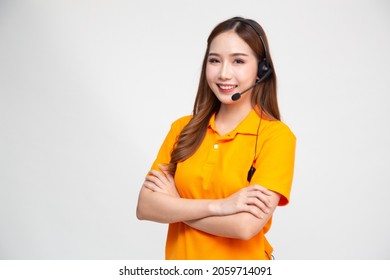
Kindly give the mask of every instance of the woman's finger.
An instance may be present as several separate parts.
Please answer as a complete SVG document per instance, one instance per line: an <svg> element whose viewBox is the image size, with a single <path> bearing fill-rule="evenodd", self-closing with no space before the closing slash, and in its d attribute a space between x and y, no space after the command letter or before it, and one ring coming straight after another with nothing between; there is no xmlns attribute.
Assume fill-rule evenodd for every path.
<svg viewBox="0 0 390 280"><path fill-rule="evenodd" d="M267 207L272 207L272 204L270 200L268 195L263 195L265 194L261 192L257 190L258 191L250 191L247 193L248 197L256 198L257 199Z"/></svg>
<svg viewBox="0 0 390 280"><path fill-rule="evenodd" d="M249 187L251 190L255 190L260 191L266 195L270 196L271 194L272 196L272 192L268 189L262 186L255 184L256 185L252 185Z"/></svg>
<svg viewBox="0 0 390 280"><path fill-rule="evenodd" d="M162 164L157 165L164 174L169 183L174 183L174 178L169 171L167 166Z"/></svg>
<svg viewBox="0 0 390 280"><path fill-rule="evenodd" d="M264 213L268 214L270 211L269 207L268 206L258 199L254 197L250 198L248 198L247 205L250 206L255 206L259 209Z"/></svg>
<svg viewBox="0 0 390 280"><path fill-rule="evenodd" d="M159 171L155 170L150 170L149 173L150 174L156 177L162 182L165 184L168 182L166 174L163 173Z"/></svg>
<svg viewBox="0 0 390 280"><path fill-rule="evenodd" d="M145 177L145 181L151 182L157 186L161 188L165 187L164 186L164 182L163 182L157 177L151 174Z"/></svg>
<svg viewBox="0 0 390 280"><path fill-rule="evenodd" d="M260 209L255 206L248 205L246 209L246 213L247 212L251 214L260 219L263 219L264 217L263 212L259 210Z"/></svg>
<svg viewBox="0 0 390 280"><path fill-rule="evenodd" d="M161 189L159 186L152 182L147 180L145 180L143 184L143 188L144 187L154 192L158 192L162 190Z"/></svg>

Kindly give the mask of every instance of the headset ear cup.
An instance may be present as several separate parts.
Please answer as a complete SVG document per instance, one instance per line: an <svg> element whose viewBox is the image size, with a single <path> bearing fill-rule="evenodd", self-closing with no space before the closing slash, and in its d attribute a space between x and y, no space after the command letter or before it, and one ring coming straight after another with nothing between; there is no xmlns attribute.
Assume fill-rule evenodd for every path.
<svg viewBox="0 0 390 280"><path fill-rule="evenodd" d="M264 80L268 78L272 72L272 69L269 64L267 60L265 59L260 62L259 61L257 75L259 79L263 79Z"/></svg>

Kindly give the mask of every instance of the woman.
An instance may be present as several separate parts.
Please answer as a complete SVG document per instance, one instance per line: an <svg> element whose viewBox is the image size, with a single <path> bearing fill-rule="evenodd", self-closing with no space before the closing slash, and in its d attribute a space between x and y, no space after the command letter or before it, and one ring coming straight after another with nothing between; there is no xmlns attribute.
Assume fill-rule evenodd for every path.
<svg viewBox="0 0 390 280"><path fill-rule="evenodd" d="M166 246L166 259L270 259L273 249L265 237L271 225L272 216L277 206L287 205L289 198L293 174L295 147L295 137L288 127L280 121L276 90L276 76L268 49L266 37L260 25L252 20L237 17L225 21L216 26L209 36L198 89L192 115L181 118L174 122L162 145L155 161L140 191L137 209L137 217L142 220L148 220L169 224Z"/></svg>

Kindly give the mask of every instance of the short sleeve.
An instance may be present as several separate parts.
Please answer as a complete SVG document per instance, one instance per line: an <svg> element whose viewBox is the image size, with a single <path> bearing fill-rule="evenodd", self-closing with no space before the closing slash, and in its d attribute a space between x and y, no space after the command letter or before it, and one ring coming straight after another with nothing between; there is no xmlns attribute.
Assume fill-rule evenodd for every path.
<svg viewBox="0 0 390 280"><path fill-rule="evenodd" d="M180 134L183 128L187 125L191 118L191 116L186 116L179 119L172 123L171 127L162 144L160 148L157 156L153 164L152 165L151 169L158 170L159 170L158 165L161 164L168 164L170 161L171 157L171 153L178 137Z"/></svg>
<svg viewBox="0 0 390 280"><path fill-rule="evenodd" d="M286 205L289 202L294 170L296 137L286 125L279 121L275 122L266 129L270 131L266 132L266 136L255 164L256 171L250 184L258 184L265 187L270 190L277 192L282 195L278 206Z"/></svg>

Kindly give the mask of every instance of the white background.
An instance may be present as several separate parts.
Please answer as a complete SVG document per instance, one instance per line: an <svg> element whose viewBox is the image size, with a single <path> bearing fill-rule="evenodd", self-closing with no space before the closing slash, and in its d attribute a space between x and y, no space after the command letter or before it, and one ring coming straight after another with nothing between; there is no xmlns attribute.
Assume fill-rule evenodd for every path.
<svg viewBox="0 0 390 280"><path fill-rule="evenodd" d="M390 259L390 253L390 131L389 127L390 3L385 0L271 1L227 0L205 1L127 1L123 0L99 1L36 1L0 0L0 259L163 259L167 225L136 220L135 211L139 189L172 120L191 113L207 38L213 27L221 21L234 16L241 16L257 20L267 33L279 83L279 99L282 119L297 135L296 168L290 205L276 210L273 226L268 235L278 259Z"/></svg>

